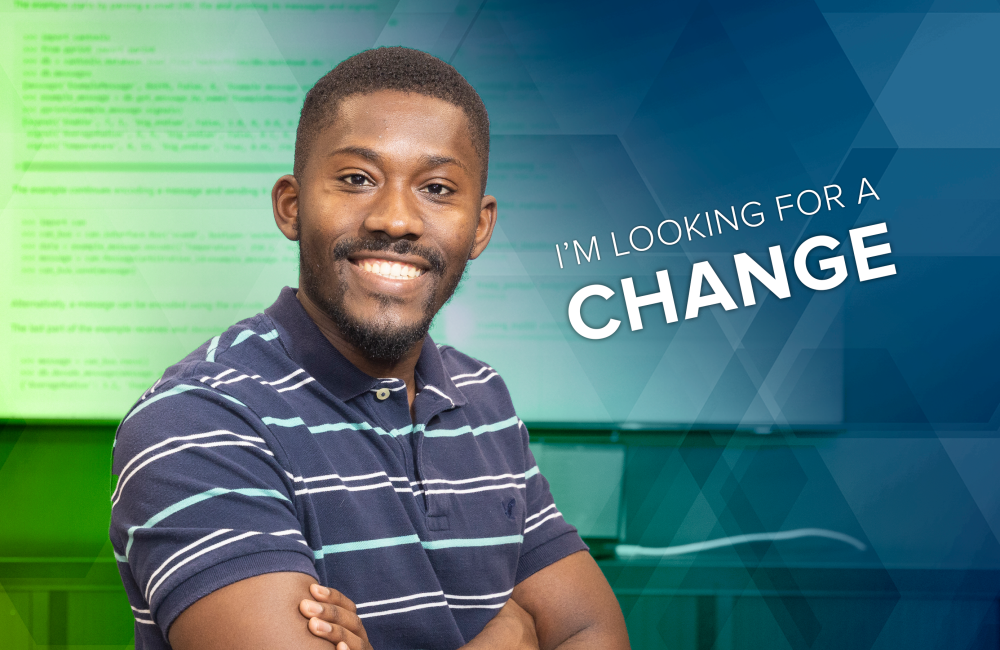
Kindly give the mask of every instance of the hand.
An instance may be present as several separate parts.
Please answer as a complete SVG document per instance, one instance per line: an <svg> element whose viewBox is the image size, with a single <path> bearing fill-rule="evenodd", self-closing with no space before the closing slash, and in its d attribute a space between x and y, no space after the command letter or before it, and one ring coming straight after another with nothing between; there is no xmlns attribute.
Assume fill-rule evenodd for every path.
<svg viewBox="0 0 1000 650"><path fill-rule="evenodd" d="M333 643L337 650L373 650L368 640L367 634L356 612L355 604L340 592L313 583L310 587L310 593L314 600L304 599L299 604L299 612L308 619L308 629L315 636Z"/></svg>

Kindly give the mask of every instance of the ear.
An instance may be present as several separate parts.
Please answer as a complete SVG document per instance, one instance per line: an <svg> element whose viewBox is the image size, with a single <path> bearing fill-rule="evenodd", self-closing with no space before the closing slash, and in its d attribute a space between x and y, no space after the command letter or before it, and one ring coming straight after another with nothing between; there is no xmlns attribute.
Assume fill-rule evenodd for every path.
<svg viewBox="0 0 1000 650"><path fill-rule="evenodd" d="M271 193L274 218L279 229L288 240L295 241L299 239L298 204L300 189L297 179L291 175L285 175L278 179L273 188Z"/></svg>
<svg viewBox="0 0 1000 650"><path fill-rule="evenodd" d="M498 206L496 198L491 195L484 195L481 201L481 206L476 227L474 243L469 258L470 260L475 259L484 251L490 240L497 220Z"/></svg>

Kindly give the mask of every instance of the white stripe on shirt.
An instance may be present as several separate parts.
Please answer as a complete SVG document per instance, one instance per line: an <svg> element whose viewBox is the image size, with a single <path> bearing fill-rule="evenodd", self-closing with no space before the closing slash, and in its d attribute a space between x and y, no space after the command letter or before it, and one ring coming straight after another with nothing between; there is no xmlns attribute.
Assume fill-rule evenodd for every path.
<svg viewBox="0 0 1000 650"><path fill-rule="evenodd" d="M443 591L437 591L435 592L427 592L389 599L359 603L354 606L358 609L400 602L428 597L439 596L444 596Z"/></svg>
<svg viewBox="0 0 1000 650"><path fill-rule="evenodd" d="M133 469L130 474L121 481L118 496L112 503L112 507L116 506L120 499L125 486L132 477L140 470L151 463L162 458L191 448L210 448L228 446L250 447L273 457L275 455L270 450L264 449L251 442L239 441L217 441L219 442L201 443L187 443L178 447L167 450L151 457Z"/></svg>
<svg viewBox="0 0 1000 650"><path fill-rule="evenodd" d="M391 610L362 614L358 614L358 619L371 618L386 615L407 612L432 607L437 607L448 606L448 602L442 601L416 605L409 607Z"/></svg>
<svg viewBox="0 0 1000 650"><path fill-rule="evenodd" d="M260 532L250 531L237 536L220 542L191 555L177 564L163 575L156 584L152 586L147 596L147 600L150 600L158 587L174 572L182 566L202 555L234 542L261 534Z"/></svg>
<svg viewBox="0 0 1000 650"><path fill-rule="evenodd" d="M470 380L454 384L456 387L460 387L472 384L480 384L484 383L488 381L494 377L499 376L495 371L484 378L480 380Z"/></svg>
<svg viewBox="0 0 1000 650"><path fill-rule="evenodd" d="M276 392L286 392L295 390L311 382L316 380L312 377L308 377L308 378L292 386L280 389Z"/></svg>
<svg viewBox="0 0 1000 650"><path fill-rule="evenodd" d="M553 503L548 506L539 511L539 512L527 517L524 523L526 523L538 517L547 511L556 507L556 503Z"/></svg>
<svg viewBox="0 0 1000 650"><path fill-rule="evenodd" d="M452 381L463 378L469 378L476 377L483 373L484 371L488 370L492 371L493 369L488 366L484 366L474 373L469 373L456 375L451 377Z"/></svg>
<svg viewBox="0 0 1000 650"><path fill-rule="evenodd" d="M517 474L510 473L497 475L490 475L461 479L425 479L421 481L412 481L410 485L437 483L445 483L455 485L484 481L494 480L523 478L526 474L522 472Z"/></svg>
<svg viewBox="0 0 1000 650"><path fill-rule="evenodd" d="M233 529L220 529L209 534L182 548L166 559L150 576L148 582L151 582L169 563L182 554L208 540L231 531Z"/></svg>
<svg viewBox="0 0 1000 650"><path fill-rule="evenodd" d="M484 486L474 488L458 489L450 488L426 490L413 490L414 495L425 494L465 494L509 488L526 489L526 484L510 483L505 484Z"/></svg>
<svg viewBox="0 0 1000 650"><path fill-rule="evenodd" d="M547 521L559 517L563 517L559 511L545 517L534 524L526 528L524 532L526 534L534 530Z"/></svg>
<svg viewBox="0 0 1000 650"><path fill-rule="evenodd" d="M302 373L306 371L301 368L280 379L272 381L259 382L263 385L269 385L273 386L281 384Z"/></svg>
<svg viewBox="0 0 1000 650"><path fill-rule="evenodd" d="M463 595L445 594L446 599L482 600L486 600L508 596L512 593L513 589L511 589L506 591L492 594L472 596L473 595Z"/></svg>
<svg viewBox="0 0 1000 650"><path fill-rule="evenodd" d="M255 442L265 443L264 439L254 436L241 435L227 430L215 430L210 432L181 436L174 436L144 449L133 457L129 461L122 469L120 475L124 476L131 465L144 455L166 445L176 441L200 439L202 438L223 435L229 435L237 437L244 440ZM113 495L118 492L118 484L116 485ZM118 482L121 483L120 477Z"/></svg>

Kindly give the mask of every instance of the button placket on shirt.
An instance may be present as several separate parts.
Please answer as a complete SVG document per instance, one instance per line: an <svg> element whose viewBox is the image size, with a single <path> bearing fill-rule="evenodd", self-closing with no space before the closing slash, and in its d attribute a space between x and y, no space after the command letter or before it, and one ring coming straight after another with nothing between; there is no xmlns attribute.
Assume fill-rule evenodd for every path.
<svg viewBox="0 0 1000 650"><path fill-rule="evenodd" d="M385 383L387 379L379 379L375 385L367 391L371 398L367 410L371 413L373 421L387 431L404 428L410 423L409 404L401 380L396 380L392 383ZM389 436L392 440L385 442L395 449L408 477L412 472L413 459L408 440L403 440L408 436Z"/></svg>
<svg viewBox="0 0 1000 650"><path fill-rule="evenodd" d="M387 379L380 379L378 384L371 389L375 412L381 415L378 419L386 423L389 429L403 428L402 417L397 418L396 408L404 409L406 422L414 426L410 434L403 436L394 436L401 452L404 465L411 480L419 482L423 480L428 468L423 457L423 429L430 420L452 406L452 401L431 391L418 391L416 398L415 409L418 416L415 421L411 418L408 398L405 389L398 387L396 382L386 384ZM418 502L422 507L425 516L437 519L446 519L449 500L433 498L424 491L419 496ZM423 484L418 482L417 489L423 490Z"/></svg>
<svg viewBox="0 0 1000 650"><path fill-rule="evenodd" d="M431 391L419 391L415 402L417 417L414 425L420 424L419 431L414 432L415 462L417 466L417 474L418 480L422 480L426 475L428 470L433 470L433 464L425 461L423 452L426 438L423 434L423 430L429 422L452 406L452 401ZM424 491L425 516L444 522L438 530L447 530L447 515L449 511L450 499L447 495L429 495Z"/></svg>

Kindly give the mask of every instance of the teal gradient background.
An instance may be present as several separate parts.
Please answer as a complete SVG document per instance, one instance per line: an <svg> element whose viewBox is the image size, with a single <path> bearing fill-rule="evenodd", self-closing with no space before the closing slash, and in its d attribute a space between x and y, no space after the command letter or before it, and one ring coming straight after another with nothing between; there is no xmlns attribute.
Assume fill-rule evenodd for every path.
<svg viewBox="0 0 1000 650"><path fill-rule="evenodd" d="M746 3L715 0L632 4L493 2L65 2L0 0L0 485L0 647L128 647L133 623L107 541L110 451L117 419L167 366L238 319L259 311L296 278L296 250L272 225L268 193L276 177L290 170L297 112L307 88L340 60L372 45L408 45L450 60L482 94L492 121L490 191L501 203L494 241L433 325L432 335L488 362L504 375L565 518L581 528L620 600L635 648L994 648L1000 645L1000 495L995 478L1000 456L1000 341L996 300L1000 271L1000 4L985 0L790 0ZM628 248L630 230L759 201L764 223L698 235L642 252ZM807 289L791 269L795 247L816 234L839 240L849 278L829 292ZM756 284L757 305L743 306L732 255L745 252L768 268L767 248L780 245L792 295L781 301ZM667 325L658 306L642 308L643 330L630 332L619 281L631 276L639 295L653 292L660 269L668 269L681 320ZM692 264L709 260L739 308L706 307L693 319L683 319ZM879 222L889 230L868 242L892 246L873 266L894 263L897 274L861 283L846 233ZM595 282L612 288L613 299L588 299L582 317L592 325L623 321L615 335L595 342L573 332L566 311L573 292ZM841 186L845 208L778 214L774 197L833 185ZM602 257L577 264L572 241L586 245L596 236ZM862 177L879 195L857 202Z"/></svg>

